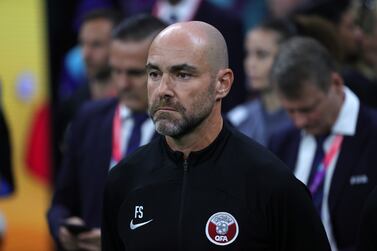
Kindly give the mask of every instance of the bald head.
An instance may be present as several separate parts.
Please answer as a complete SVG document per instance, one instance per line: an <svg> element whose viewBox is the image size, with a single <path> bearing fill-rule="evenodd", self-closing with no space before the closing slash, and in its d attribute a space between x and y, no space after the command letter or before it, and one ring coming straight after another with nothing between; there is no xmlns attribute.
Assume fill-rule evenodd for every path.
<svg viewBox="0 0 377 251"><path fill-rule="evenodd" d="M151 50L155 47L170 45L177 45L182 48L182 50L194 51L202 56L202 59L207 61L213 73L228 67L228 54L226 42L222 34L213 26L203 22L197 21L191 21L189 22L177 23L169 26L160 33L154 40L151 46Z"/></svg>

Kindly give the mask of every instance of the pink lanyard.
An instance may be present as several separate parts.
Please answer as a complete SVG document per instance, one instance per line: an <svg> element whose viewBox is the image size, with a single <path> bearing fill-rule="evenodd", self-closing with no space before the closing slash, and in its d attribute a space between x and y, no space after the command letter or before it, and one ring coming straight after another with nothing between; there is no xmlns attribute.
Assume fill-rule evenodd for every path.
<svg viewBox="0 0 377 251"><path fill-rule="evenodd" d="M120 111L120 107L119 105L116 109L115 114L113 120L113 126L112 145L112 161L116 163L117 163L122 159L121 142L121 124Z"/></svg>
<svg viewBox="0 0 377 251"><path fill-rule="evenodd" d="M341 135L336 135L336 136L329 150L326 154L324 158L318 166L313 181L310 185L309 189L312 194L316 192L324 178L327 170L328 169L331 162L339 151L343 140L343 136Z"/></svg>

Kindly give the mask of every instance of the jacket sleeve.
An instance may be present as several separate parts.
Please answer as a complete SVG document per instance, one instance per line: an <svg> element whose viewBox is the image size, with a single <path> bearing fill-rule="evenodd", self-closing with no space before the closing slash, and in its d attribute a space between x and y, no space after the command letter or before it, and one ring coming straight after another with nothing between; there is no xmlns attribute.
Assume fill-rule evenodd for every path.
<svg viewBox="0 0 377 251"><path fill-rule="evenodd" d="M50 231L55 241L58 241L58 232L60 225L64 219L77 214L79 203L79 197L78 166L78 159L80 144L79 145L80 137L77 135L80 135L80 123L77 118L68 130L67 145L67 149L64 156L63 162L58 174L51 205L47 213L47 217Z"/></svg>
<svg viewBox="0 0 377 251"><path fill-rule="evenodd" d="M358 236L357 247L356 251L370 251L377 250L377 242L376 238L377 234L377 186L369 196L365 203L363 212L361 217L361 221Z"/></svg>
<svg viewBox="0 0 377 251"><path fill-rule="evenodd" d="M2 109L0 107L0 138L1 136L0 143L0 197L9 196L14 192L15 188L14 182L12 161L11 154L11 147L10 136L8 128Z"/></svg>
<svg viewBox="0 0 377 251"><path fill-rule="evenodd" d="M102 251L122 251L126 250L119 235L118 231L117 218L119 209L121 203L119 199L117 199L117 189L114 189L114 183L111 176L115 172L110 172L105 188L104 193L103 203L102 210L101 236L102 246Z"/></svg>
<svg viewBox="0 0 377 251"><path fill-rule="evenodd" d="M309 191L307 190L305 186L292 175L287 175L287 177L281 177L280 183L270 199L269 205L267 207L269 218L269 225L275 245L274 250L281 251L320 251L330 251L331 249L323 226L320 218L312 203Z"/></svg>

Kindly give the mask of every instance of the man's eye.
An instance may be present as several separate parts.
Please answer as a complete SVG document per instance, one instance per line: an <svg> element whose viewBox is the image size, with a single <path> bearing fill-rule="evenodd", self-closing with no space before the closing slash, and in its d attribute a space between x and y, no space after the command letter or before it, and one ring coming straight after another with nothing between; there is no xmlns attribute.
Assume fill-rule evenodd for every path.
<svg viewBox="0 0 377 251"><path fill-rule="evenodd" d="M182 72L178 72L180 73L177 73L177 77L180 79L185 79L183 80L188 79L191 77L191 74L186 73Z"/></svg>
<svg viewBox="0 0 377 251"><path fill-rule="evenodd" d="M95 42L94 42L91 44L92 48L99 48L103 46L103 44L101 42L97 41Z"/></svg>
<svg viewBox="0 0 377 251"><path fill-rule="evenodd" d="M119 69L112 69L112 74L117 75L123 74L121 73L123 72Z"/></svg>
<svg viewBox="0 0 377 251"><path fill-rule="evenodd" d="M149 79L150 77L153 81L154 80L158 79L159 75L160 74L156 71L151 71L148 73Z"/></svg>
<svg viewBox="0 0 377 251"><path fill-rule="evenodd" d="M299 112L305 114L311 113L312 112L316 109L317 105L316 103L315 105L309 106L311 107L306 107L299 109Z"/></svg>
<svg viewBox="0 0 377 251"><path fill-rule="evenodd" d="M304 108L300 110L300 112L305 114L310 113L314 110L311 106L310 108Z"/></svg>

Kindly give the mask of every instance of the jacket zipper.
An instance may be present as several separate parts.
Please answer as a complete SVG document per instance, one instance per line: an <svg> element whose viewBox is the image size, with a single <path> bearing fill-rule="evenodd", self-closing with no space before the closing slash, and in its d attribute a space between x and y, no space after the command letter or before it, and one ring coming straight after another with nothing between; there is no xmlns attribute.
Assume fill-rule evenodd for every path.
<svg viewBox="0 0 377 251"><path fill-rule="evenodd" d="M183 218L184 206L186 191L187 182L188 170L188 162L186 158L183 163L183 179L181 195L180 206L179 220L178 224L179 242L180 250L182 250L184 249L183 230Z"/></svg>

